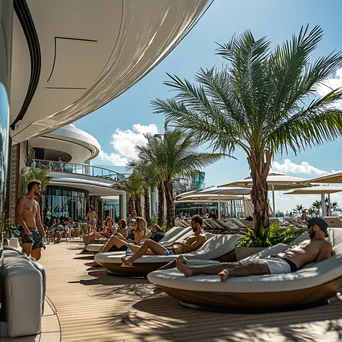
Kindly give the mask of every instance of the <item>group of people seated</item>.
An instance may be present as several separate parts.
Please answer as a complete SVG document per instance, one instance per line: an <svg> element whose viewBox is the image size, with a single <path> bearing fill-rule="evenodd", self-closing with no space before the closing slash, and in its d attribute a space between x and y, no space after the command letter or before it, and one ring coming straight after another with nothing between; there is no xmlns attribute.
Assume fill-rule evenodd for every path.
<svg viewBox="0 0 342 342"><path fill-rule="evenodd" d="M307 221L307 231L309 234L309 239L289 248L285 252L263 258L247 258L239 262L233 262L223 263L205 266L187 266L186 253L192 252L203 246L207 238L202 229L202 218L198 215L194 215L191 220L191 225L193 234L182 242L177 241L169 244L163 245L152 239L146 239L147 224L144 218L140 217L136 217L133 227L133 240L125 234L126 222L121 219L118 231L110 235L105 245L101 248L100 252L125 251L126 255L121 258L122 262L122 267L133 267L135 260L144 255L178 255L174 263L169 264L169 267L175 267L187 277L199 275L218 275L223 283L230 277L237 277L254 275L277 274L283 274L295 272L306 265L312 263L317 263L330 258L332 255L332 245L325 239L328 235L327 231L328 227L327 223L321 218L312 218ZM151 233L157 236L159 231L158 226L154 225Z"/></svg>
<svg viewBox="0 0 342 342"><path fill-rule="evenodd" d="M62 239L62 238L69 239L70 239L78 235L81 229L81 225L79 221L73 221L71 217L70 217L62 224L60 219L53 219L51 225L45 224L46 234L46 238L50 241L48 242L60 243Z"/></svg>

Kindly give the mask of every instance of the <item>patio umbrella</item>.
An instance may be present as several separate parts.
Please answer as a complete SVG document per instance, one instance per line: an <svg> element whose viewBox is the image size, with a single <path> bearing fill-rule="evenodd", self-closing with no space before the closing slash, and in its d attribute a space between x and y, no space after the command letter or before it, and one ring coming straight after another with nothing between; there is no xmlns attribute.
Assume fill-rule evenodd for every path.
<svg viewBox="0 0 342 342"><path fill-rule="evenodd" d="M298 177L288 176L278 173L270 173L267 178L268 190L272 191L273 207L274 215L276 211L275 204L275 198L274 191L284 190L288 190L297 188L306 187L310 186L310 180ZM237 186L248 188L252 188L253 183L251 177L244 178L245 179L225 184L218 186L218 188L222 187L226 187Z"/></svg>
<svg viewBox="0 0 342 342"><path fill-rule="evenodd" d="M322 207L322 216L326 216L325 209L325 194L329 194L329 195L333 193L342 192L342 187L338 187L320 186L311 186L313 187L309 187L298 189L293 190L289 192L283 193L286 194L319 194L321 195ZM328 204L330 209L330 195L329 197L329 202Z"/></svg>
<svg viewBox="0 0 342 342"><path fill-rule="evenodd" d="M240 187L213 187L207 189L196 191L198 192L192 192L184 193L177 197L178 201L179 200L200 199L205 200L217 201L219 210L218 211L218 218L221 219L221 211L220 209L221 201L231 200L244 199L243 195L249 195L251 190L246 188Z"/></svg>
<svg viewBox="0 0 342 342"><path fill-rule="evenodd" d="M340 171L335 172L319 177L315 178L310 180L311 183L341 183L342 185L342 170Z"/></svg>

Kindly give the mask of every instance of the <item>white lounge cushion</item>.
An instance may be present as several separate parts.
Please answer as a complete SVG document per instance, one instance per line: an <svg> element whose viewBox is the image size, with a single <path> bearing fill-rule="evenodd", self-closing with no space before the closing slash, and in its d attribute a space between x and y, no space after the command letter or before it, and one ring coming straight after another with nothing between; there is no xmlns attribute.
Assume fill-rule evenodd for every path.
<svg viewBox="0 0 342 342"><path fill-rule="evenodd" d="M148 278L150 282L160 286L170 287L177 289L203 291L209 292L246 293L280 292L304 289L310 288L330 281L342 276L342 243L338 243L342 238L342 229L329 228L329 239L333 245L334 254L332 258L321 262L317 264L308 265L296 272L288 274L280 274L242 277L233 277L229 279L225 283L221 283L218 276L205 275L186 278L176 269L150 272ZM263 251L257 254L265 256L278 253L287 248L288 246L283 244L279 244Z"/></svg>
<svg viewBox="0 0 342 342"><path fill-rule="evenodd" d="M6 319L8 323L8 336L15 337L38 334L41 330L41 317L43 313L43 305L45 289L44 287L45 281L42 266L37 263L33 264L26 255L18 253L16 250L3 250L4 255L2 273L4 283L5 297L5 307Z"/></svg>
<svg viewBox="0 0 342 342"><path fill-rule="evenodd" d="M187 259L205 259L210 260L218 258L233 250L237 242L241 235L216 234L212 234L206 233L208 239L202 247L190 253L186 253L185 255ZM176 256L172 255L165 256L163 255L146 255L137 259L134 263L167 263L175 259ZM100 263L121 263L121 258L123 254L113 253L100 253L95 256L95 262Z"/></svg>
<svg viewBox="0 0 342 342"><path fill-rule="evenodd" d="M185 228L179 227L173 227L168 233L159 243L163 244L167 244L178 240L182 240L186 238L192 234L192 228L190 227ZM107 241L108 240L103 238L103 243L91 244L89 244L85 249L91 252L98 252L101 248Z"/></svg>

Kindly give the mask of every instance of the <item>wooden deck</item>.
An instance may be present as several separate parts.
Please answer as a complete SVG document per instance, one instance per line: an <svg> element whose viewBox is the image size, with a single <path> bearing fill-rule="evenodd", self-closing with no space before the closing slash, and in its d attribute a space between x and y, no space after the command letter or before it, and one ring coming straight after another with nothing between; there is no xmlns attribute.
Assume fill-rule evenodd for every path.
<svg viewBox="0 0 342 342"><path fill-rule="evenodd" d="M89 268L84 264L92 260L87 256L77 255L81 248L80 242L73 241L49 246L42 254L41 262L47 269L47 295L56 308L62 332L62 341L131 341L221 341L247 342L262 341L273 341L277 342L290 341L302 342L307 341L342 341L342 297L333 299L332 304L312 309L272 314L235 314L206 312L193 310L182 307L176 301L159 290L142 278L129 278L108 276L102 268Z"/></svg>

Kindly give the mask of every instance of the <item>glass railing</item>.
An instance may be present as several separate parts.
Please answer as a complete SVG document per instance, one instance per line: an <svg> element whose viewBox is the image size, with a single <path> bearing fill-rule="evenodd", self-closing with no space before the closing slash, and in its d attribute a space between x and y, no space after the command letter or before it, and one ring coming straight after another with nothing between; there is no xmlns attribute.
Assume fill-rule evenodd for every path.
<svg viewBox="0 0 342 342"><path fill-rule="evenodd" d="M85 164L69 163L58 161L52 161L46 160L34 159L31 166L32 168L47 169L50 171L77 174L108 179L115 181L119 181L120 179L125 178L125 175L112 170L101 167Z"/></svg>

